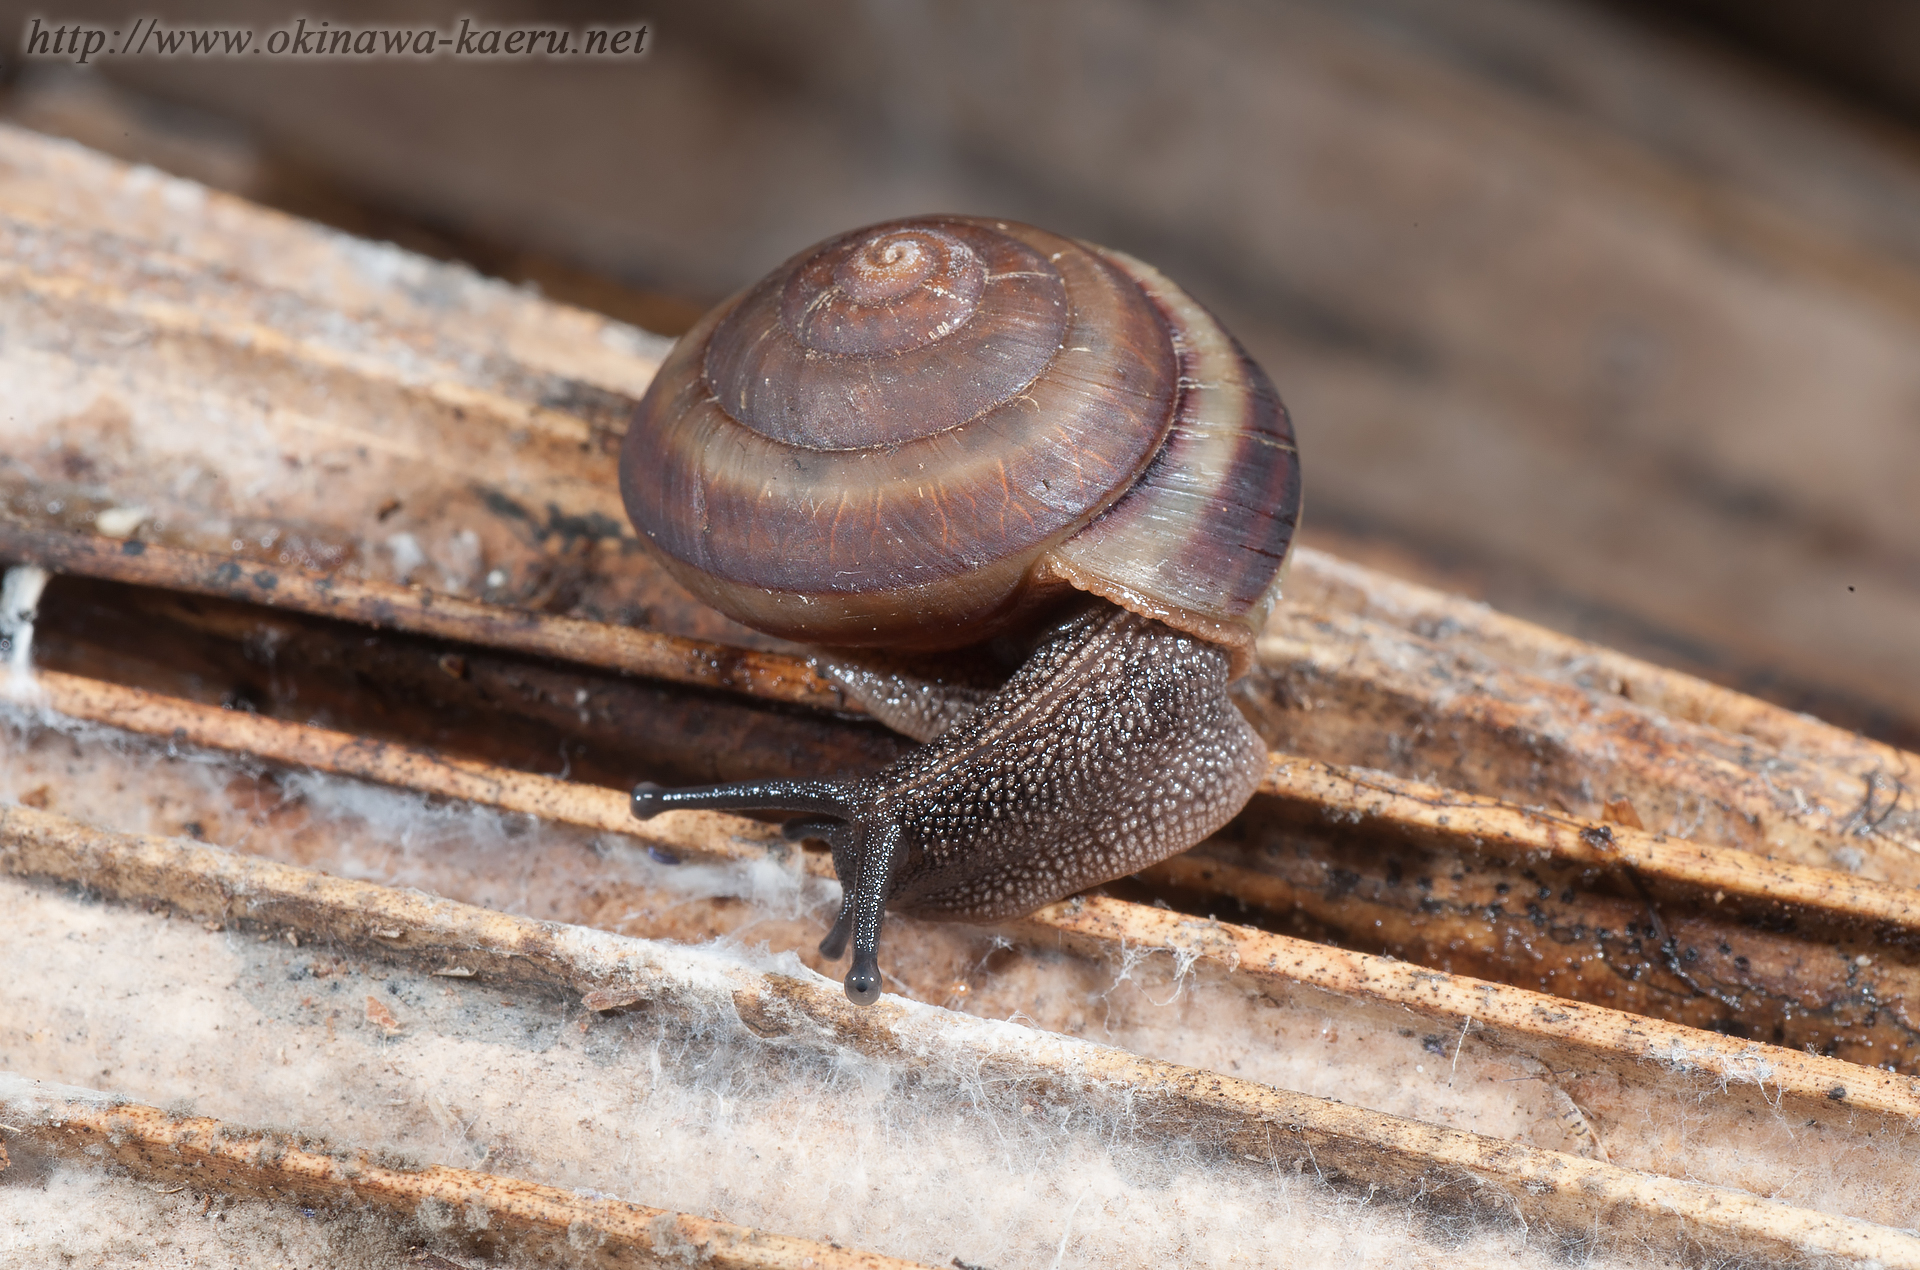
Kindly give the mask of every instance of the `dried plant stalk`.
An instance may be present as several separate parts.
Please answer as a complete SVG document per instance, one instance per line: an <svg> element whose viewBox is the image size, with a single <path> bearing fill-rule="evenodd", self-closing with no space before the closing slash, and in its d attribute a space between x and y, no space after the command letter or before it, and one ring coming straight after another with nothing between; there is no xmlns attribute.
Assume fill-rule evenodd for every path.
<svg viewBox="0 0 1920 1270"><path fill-rule="evenodd" d="M15 1144L89 1166L108 1159L142 1181L184 1184L282 1203L364 1205L407 1219L434 1211L484 1214L486 1233L467 1238L477 1252L522 1251L588 1267L696 1266L722 1270L910 1270L919 1263L612 1199L594 1198L508 1176L440 1166L406 1168L380 1162L367 1153L280 1134L255 1131L208 1118L175 1116L156 1108L58 1088L50 1094L19 1078L0 1076L0 1109Z"/></svg>
<svg viewBox="0 0 1920 1270"><path fill-rule="evenodd" d="M0 517L0 558L35 563L53 571L217 597L463 643L562 659L608 670L850 713L861 713L861 707L799 657L655 631L524 610L390 583L311 574L295 569L251 566L209 553L136 541L118 541Z"/></svg>
<svg viewBox="0 0 1920 1270"><path fill-rule="evenodd" d="M1909 885L1920 883L1920 807L1908 785L1920 771L1920 759L1885 746L1841 746L1821 727L1804 728L1805 745L1779 749L1761 739L1658 711L1622 695L1617 678L1600 684L1543 676L1456 645L1452 628L1429 635L1355 613L1311 608L1304 603L1280 605L1259 643L1259 668L1239 699L1274 748L1414 776L1459 789L1599 820L1610 803L1629 803L1643 824L1672 834ZM1741 720L1773 720L1772 712L1750 709Z"/></svg>
<svg viewBox="0 0 1920 1270"><path fill-rule="evenodd" d="M1274 755L1261 791L1314 809L1327 819L1386 827L1411 838L1440 842L1475 853L1550 858L1576 866L1607 870L1631 870L1642 879L1696 895L1720 893L1739 911L1776 917L1784 910L1813 914L1903 940L1920 931L1920 897L1913 890L1830 869L1786 862L1748 852L1464 793L1425 783L1293 756Z"/></svg>
<svg viewBox="0 0 1920 1270"><path fill-rule="evenodd" d="M1688 1183L1275 1089L1062 1037L1014 1029L891 997L868 1009L851 1006L831 981L718 966L691 950L529 919L193 845L97 830L30 808L0 810L0 862L11 873L80 882L111 898L170 904L187 913L258 923L443 966L449 958L501 981L565 988L603 1009L644 1002L651 1012L707 1014L722 1002L756 1033L800 1044L839 1046L912 1064L928 1053L962 1057L994 1087L1069 1098L1095 1114L1125 1113L1144 1133L1205 1140L1211 1148L1411 1195L1436 1196L1578 1231L1604 1221L1612 1235L1763 1257L1822 1255L1897 1264L1920 1263L1920 1236L1853 1219L1802 1209L1735 1190ZM316 1156L312 1167L332 1177L333 1160Z"/></svg>
<svg viewBox="0 0 1920 1270"><path fill-rule="evenodd" d="M663 346L633 329L0 128L0 325L0 369L17 401L1 463L0 556L94 576L799 704L852 712L801 657L701 612L650 567L620 517L610 454ZM1254 815L1363 847L1451 852L1488 870L1551 867L1593 881L1592 911L1693 904L1708 934L1745 925L1785 963L1795 951L1767 922L1887 950L1861 988L1889 1021L1905 1015L1916 922L1904 884L1920 880L1914 757L1435 593L1305 552L1240 701L1281 757ZM162 841L109 834L22 807L0 811L6 867L219 917L280 923L342 941L584 994L594 1007L726 1008L764 1035L845 1045L912 1064L936 1049L969 1053L1010 1082L1145 1108L1150 1124L1195 1130L1225 1151L1508 1208L1526 1218L1768 1258L1831 1255L1919 1263L1910 1234L1352 1108L1054 1037L986 1041L978 1023L895 999L863 1015L820 980L699 969L679 953ZM1893 1073L1353 951L1097 896L1048 907L1017 927L1023 941L1106 957L1146 947L1219 963L1256 993L1319 993L1444 1024L1555 1066L1565 1057L1618 1072L1677 1102L1702 1077L1836 1136L1920 1124L1915 1083ZM50 674L42 682L63 712L160 737L545 817L707 858L750 862L791 849L758 823L688 814L634 826L619 793ZM1462 911L1412 912L1407 888L1362 896L1302 883L1328 854L1289 874L1223 842L1152 871L1154 882L1308 911L1333 929L1388 925L1442 967L1520 929Z"/></svg>
<svg viewBox="0 0 1920 1270"><path fill-rule="evenodd" d="M1067 936L1111 953L1124 947L1162 948L1219 962L1254 983L1281 991L1300 985L1371 1003L1407 1008L1451 1028L1482 1026L1524 1053L1569 1054L1646 1078L1637 1065L1650 1061L1725 1081L1762 1087L1800 1113L1824 1120L1856 1110L1920 1121L1920 1088L1909 1078L1885 1071L1309 942L1105 897L1083 897L1048 906L1023 921L1032 938ZM683 811L636 823L621 792L456 759L307 726L196 705L69 675L42 674L50 705L74 717L154 736L465 800L641 840L677 854L739 862L795 850L766 824L717 813ZM1336 817L1376 817L1466 842L1491 838L1496 847L1617 863L1574 823L1416 786L1398 790L1382 777L1341 772L1326 765L1276 756L1267 783ZM1681 886L1748 886L1738 901L1766 909L1776 875L1798 903L1856 917L1882 931L1920 936L1915 910L1899 888L1787 866L1769 866L1733 849L1669 843L1644 834L1622 844L1626 862ZM1179 883L1216 864L1180 858L1155 867L1154 875ZM828 858L808 852L802 865L817 876L833 876ZM1455 800L1460 822L1450 824L1449 800Z"/></svg>
<svg viewBox="0 0 1920 1270"><path fill-rule="evenodd" d="M838 695L791 657L755 660L755 638L698 609L650 567L621 517L610 452L664 345L627 327L309 227L206 191L135 178L113 163L12 132L0 134L10 178L0 204L4 321L23 333L0 356L19 401L10 456L31 498L13 500L9 553L77 570L133 568L121 554L143 546L152 572L109 575L349 616L353 619L842 708ZM1629 802L1649 828L1898 882L1920 882L1920 810L1910 793L1914 759L1674 674L1307 552L1263 646L1264 670L1241 697L1273 747L1598 819L1608 803ZM146 516L129 544L95 534L101 512ZM400 586L417 573L459 599ZM306 570L325 575L346 601L329 600Z"/></svg>
<svg viewBox="0 0 1920 1270"><path fill-rule="evenodd" d="M1443 637L1447 645L1548 679L1588 685L1675 719L1746 737L1786 752L1823 757L1842 764L1873 763L1891 772L1910 771L1914 755L1802 713L1502 613L1482 603L1392 577L1307 547L1297 551L1291 572L1290 600L1305 609L1348 613L1417 633Z"/></svg>

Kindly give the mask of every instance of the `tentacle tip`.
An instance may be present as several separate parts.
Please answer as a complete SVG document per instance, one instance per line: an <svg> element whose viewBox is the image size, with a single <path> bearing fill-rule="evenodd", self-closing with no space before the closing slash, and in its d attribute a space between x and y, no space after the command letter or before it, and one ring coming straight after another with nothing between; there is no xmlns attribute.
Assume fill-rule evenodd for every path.
<svg viewBox="0 0 1920 1270"><path fill-rule="evenodd" d="M631 797L632 814L639 820L648 820L665 810L664 787L651 782L640 782L634 787Z"/></svg>
<svg viewBox="0 0 1920 1270"><path fill-rule="evenodd" d="M881 980L876 959L869 954L856 956L854 965L844 981L844 990L847 997L853 1004L864 1007L874 1004L882 995Z"/></svg>

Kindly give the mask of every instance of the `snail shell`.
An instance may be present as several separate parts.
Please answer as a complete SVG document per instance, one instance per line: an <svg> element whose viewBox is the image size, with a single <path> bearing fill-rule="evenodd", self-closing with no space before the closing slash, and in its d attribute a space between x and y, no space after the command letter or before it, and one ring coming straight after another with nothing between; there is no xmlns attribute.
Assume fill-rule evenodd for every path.
<svg viewBox="0 0 1920 1270"><path fill-rule="evenodd" d="M630 517L677 580L723 613L772 634L815 644L930 649L969 645L1010 628L1072 586L1224 646L1242 669L1276 592L1298 514L1300 479L1290 423L1269 380L1205 309L1152 268L1127 256L1012 222L943 216L887 222L813 246L705 318L675 346L638 408L620 457L621 488Z"/></svg>

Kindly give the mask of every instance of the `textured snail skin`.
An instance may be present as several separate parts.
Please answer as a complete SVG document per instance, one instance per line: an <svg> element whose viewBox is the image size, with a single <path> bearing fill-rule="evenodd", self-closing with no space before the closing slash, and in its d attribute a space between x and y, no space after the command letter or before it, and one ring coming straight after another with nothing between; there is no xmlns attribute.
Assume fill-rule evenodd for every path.
<svg viewBox="0 0 1920 1270"><path fill-rule="evenodd" d="M934 919L991 921L1025 914L1056 898L1133 872L1186 848L1225 824L1249 799L1264 767L1265 746L1226 695L1230 660L1222 648L1109 604L1097 602L1055 626L1005 686L926 744L877 774L853 780L785 781L672 791L641 784L633 794L634 813L642 819L674 809L784 809L813 814L788 826L789 836L827 840L846 893L841 916L821 951L838 958L851 938L854 961L845 985L850 1000L867 1005L879 996L878 941L883 908Z"/></svg>
<svg viewBox="0 0 1920 1270"><path fill-rule="evenodd" d="M675 346L640 405L621 452L622 497L644 542L683 585L736 620L788 638L835 648L948 649L1042 626L1031 656L991 694L846 654L823 658L822 669L880 720L926 744L872 777L633 791L638 818L676 809L797 811L788 834L827 841L844 888L842 914L821 950L836 959L852 944L847 996L864 1005L880 995L877 944L885 909L939 919L993 922L1176 855L1222 825L1252 796L1266 749L1226 695L1274 598L1298 513L1300 482L1290 425L1270 382L1204 308L1141 261L1019 224L938 216L871 227L811 248L709 315Z"/></svg>

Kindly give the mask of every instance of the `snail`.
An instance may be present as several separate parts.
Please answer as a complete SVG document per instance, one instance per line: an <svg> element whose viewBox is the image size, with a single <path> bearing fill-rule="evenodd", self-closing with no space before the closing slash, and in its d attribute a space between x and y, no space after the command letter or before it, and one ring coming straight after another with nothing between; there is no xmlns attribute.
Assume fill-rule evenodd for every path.
<svg viewBox="0 0 1920 1270"><path fill-rule="evenodd" d="M822 955L853 953L844 991L861 1006L881 995L878 942L884 911L981 923L1013 917L1181 852L1226 823L1252 797L1267 749L1227 695L1275 598L1298 515L1301 479L1289 419L1266 375L1207 311L1153 268L1122 254L1013 222L939 215L858 229L804 251L700 320L673 348L638 406L620 455L621 496L638 534L665 568L694 595L752 628L833 651L817 664L875 717L923 744L875 775L672 789L640 783L631 805L642 820L675 808L798 812L786 836L826 841L845 895ZM1017 639L1032 651L996 692L858 650L928 653Z"/></svg>

